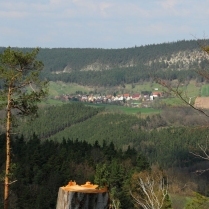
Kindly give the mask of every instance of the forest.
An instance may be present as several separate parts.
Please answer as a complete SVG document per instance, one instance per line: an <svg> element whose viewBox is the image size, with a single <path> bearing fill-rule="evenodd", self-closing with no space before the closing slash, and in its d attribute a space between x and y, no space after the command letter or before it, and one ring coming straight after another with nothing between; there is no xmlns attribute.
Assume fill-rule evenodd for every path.
<svg viewBox="0 0 209 209"><path fill-rule="evenodd" d="M74 180L79 183L89 180L93 182L97 179L98 168L105 170L108 174L105 180L111 189L118 191L116 196L121 204L121 208L134 208L133 201L130 196L130 191L133 187L130 180L138 173L146 169L150 169L150 165L158 165L169 175L170 183L170 193L174 195L179 195L190 196L193 190L207 196L209 179L206 173L200 176L195 173L197 169L206 169L209 163L196 157L189 152L201 153L197 144L204 144L209 132L208 128L201 127L205 120L197 119L197 114L189 108L185 107L175 109L179 112L179 117L174 118L171 113L170 109L166 110L160 114L156 114L145 118L141 118L136 115L117 113L110 113L103 108L89 107L82 103L76 103L74 102L60 106L47 106L39 109L39 117L31 121L27 118L15 131L21 134L13 139L13 146L12 150L14 167L14 178L19 179L12 189L15 201L13 206L20 209L23 204L20 200L24 200L24 207L29 209L31 204L36 206L33 208L54 208L56 203L56 197L59 187L67 184L68 180ZM42 205L40 204L47 195L49 190L52 196ZM35 194L31 194L26 191L31 189L34 193L34 188L38 198L33 198ZM187 122L182 126L180 122L182 115ZM178 198L171 198L178 209ZM185 184L189 185L182 192L181 188ZM4 166L4 157L3 155L1 165ZM2 139L2 149L5 147ZM22 187L21 191L15 189Z"/></svg>
<svg viewBox="0 0 209 209"><path fill-rule="evenodd" d="M48 209L56 207L57 194L60 186L64 186L71 180L81 184L88 180L101 186L107 186L112 200L118 202L120 206L113 209L128 209L141 208L134 200L133 195L140 197L140 193L136 183L139 177L161 172L165 181L169 188L161 209L172 209L208 208L209 180L207 173L209 161L199 157L205 154L201 146L206 147L209 132L208 125L208 118L200 116L193 108L185 106L156 105L158 112L142 116L139 111L135 114L131 113L127 114L118 111L112 112L103 107L72 101L66 101L62 105L42 104L37 107L37 114L30 117L17 117L11 119L13 125L11 135L11 168L9 176L11 182L15 181L10 187L10 209ZM208 65L207 59L197 52L199 46L196 41L192 40L136 47L127 49L40 49L38 57L45 65L40 75L43 80L54 81L61 81L67 83L74 83L86 86L118 87L118 86L152 80L155 76L168 81L178 80L183 82L193 80L197 82L207 83L207 79L196 74L198 70L206 70ZM0 178L2 182L6 176L4 172L6 157L5 131L3 125L0 125ZM26 102L21 98L15 103L15 95L11 101L14 106L20 104L29 108L33 106ZM3 208L3 185L0 194L0 208ZM0 79L0 93L4 92L5 83ZM29 93L36 96L35 89L31 85ZM33 50L28 48L18 49L24 53ZM27 96L27 89L17 92ZM10 112L16 116L21 109ZM6 113L4 109L0 113L2 119ZM192 57L193 52L198 54L196 58ZM179 60L179 56L183 56L186 60ZM5 49L0 47L0 53Z"/></svg>
<svg viewBox="0 0 209 209"><path fill-rule="evenodd" d="M177 42L138 46L132 48L116 49L93 49L89 48L85 49L75 48L55 48L49 49L45 48L41 48L37 58L44 63L44 69L41 75L43 79L47 79L51 81L59 81L75 83L86 86L116 86L131 83L136 83L142 81L150 81L151 77L156 76L171 80L176 79L185 80L196 79L201 82L201 77L195 74L194 70L207 68L208 60L204 55L200 53L200 44L208 45L209 40L193 40L187 41L183 40ZM24 52L31 51L33 48L17 48ZM5 49L1 46L0 51L1 52Z"/></svg>
<svg viewBox="0 0 209 209"><path fill-rule="evenodd" d="M34 135L28 142L23 137L15 137L12 143L12 153L13 157L12 164L12 179L19 179L11 187L10 207L13 208L28 209L32 208L37 209L55 208L56 204L58 189L61 186L65 186L71 180L76 180L76 182L81 184L85 181L89 181L93 182L96 177L95 171L99 172L103 166L106 166L105 171L109 174L105 177L109 187L117 190L117 196L123 204L123 208L133 207L133 204L127 192L128 189L127 184L134 172L146 169L149 165L144 156L130 148L125 152L116 149L113 143L106 144L104 140L102 147L96 142L92 145L84 141L64 139L60 142L49 140L42 141ZM4 141L5 136L1 134L0 147L1 159L0 164L2 169L5 159L5 145ZM3 208L2 201L1 203L1 208Z"/></svg>
<svg viewBox="0 0 209 209"><path fill-rule="evenodd" d="M203 128L202 124L206 124L204 119L197 119L197 114L189 108L185 107L179 108L174 108L180 113L175 119L169 109L157 114L143 118L134 115L119 113L111 113L102 108L91 107L79 102L69 103L70 104L65 104L61 106L53 106L40 108L38 117L32 121L25 119L24 123L17 128L15 132L20 133L19 137L23 136L28 140L32 139L34 135L42 141L49 140L60 142L64 139L69 139L73 141L85 141L93 145L96 141L101 147L104 141L108 144L114 143L117 149L125 151L130 147L144 154L150 163L159 164L166 169L172 166L183 167L193 165L194 156L189 153L190 150L198 149L198 143L203 143L209 133L207 127ZM187 122L183 125L180 122L182 115ZM197 127L202 127L200 130Z"/></svg>

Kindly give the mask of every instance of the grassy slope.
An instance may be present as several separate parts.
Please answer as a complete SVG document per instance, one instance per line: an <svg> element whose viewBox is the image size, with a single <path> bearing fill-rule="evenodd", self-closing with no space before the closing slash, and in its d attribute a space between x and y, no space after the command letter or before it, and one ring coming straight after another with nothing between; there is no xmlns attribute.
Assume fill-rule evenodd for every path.
<svg viewBox="0 0 209 209"><path fill-rule="evenodd" d="M54 82L50 82L49 85L49 92L50 96L55 96L65 94L73 94L77 91L81 91L84 92L89 93L89 91L94 91L96 88L98 92L105 93L112 92L112 93L117 91L119 93L138 93L142 91L152 91L155 89L153 88L158 88L160 92L161 90L162 92L162 87L158 84L148 82L144 82L140 84L136 84L134 88L133 89L131 84L127 84L126 83L125 88L121 87L103 88L99 88L93 87L83 86L76 84L72 83Z"/></svg>
<svg viewBox="0 0 209 209"><path fill-rule="evenodd" d="M163 91L164 89L163 87L158 84L151 82L146 82L135 84L133 88L131 84L127 84L126 83L125 88L121 87L104 88L100 88L84 86L72 83L54 82L50 82L49 89L49 93L51 96L55 96L63 94L72 94L76 92L76 91L80 91L84 92L89 93L89 91L93 91L97 88L98 92L105 93L107 92L105 91L110 91L114 92L116 91L119 93L139 93L142 91L154 91L155 88L158 88L158 91ZM186 91L189 96L199 95L200 91L203 94L205 91L208 95L209 93L209 84L203 85L199 85L199 87L195 81L189 81L191 82L187 85L182 86L180 89Z"/></svg>
<svg viewBox="0 0 209 209"><path fill-rule="evenodd" d="M201 91L201 95L204 96L209 96L209 84L206 84L202 86Z"/></svg>
<svg viewBox="0 0 209 209"><path fill-rule="evenodd" d="M183 209L186 205L190 198L191 197L189 197L185 195L186 196L175 194L169 194L170 198L171 198L172 206L174 209Z"/></svg>
<svg viewBox="0 0 209 209"><path fill-rule="evenodd" d="M60 105L65 103L67 103L62 101L53 99L56 96L64 94L75 94L77 90L78 91L86 92L87 93L94 90L94 88L83 86L77 85L77 84L58 82L50 82L49 85L49 99L42 103L42 105ZM149 114L154 114L159 113L159 110L158 110L151 108L133 108L121 106L113 105L101 105L91 104L89 105L96 106L105 106L108 111L113 112L118 112L130 114L140 114L143 116L145 116ZM126 85L124 92L133 92L150 91L154 88L158 87L161 88L157 84L152 87L154 85L147 82L145 83L136 85L134 89L131 90L131 85Z"/></svg>
<svg viewBox="0 0 209 209"><path fill-rule="evenodd" d="M65 94L73 94L77 91L88 92L94 90L94 88L87 87L81 86L77 84L66 83L60 82L50 82L49 85L49 94L51 97L60 95Z"/></svg>
<svg viewBox="0 0 209 209"><path fill-rule="evenodd" d="M66 94L75 94L77 90L78 91L89 93L89 91L94 91L97 87L93 87L81 86L77 84L58 82L50 82L49 89L49 96L50 100L46 102L49 104L55 104L58 102L53 100L54 97L59 95ZM103 93L117 92L120 93L139 93L142 91L152 91L156 88L158 88L158 91L164 91L166 90L159 85L159 84L148 82L142 82L144 83L135 84L134 88L133 89L131 84L127 84L126 83L125 88L120 87L104 88L98 88L97 91ZM195 97L200 96L198 95L205 96L209 96L209 84L198 84L194 81L189 81L191 82L187 85L181 86L179 89L183 91L185 96L190 97L192 97L192 101L194 102ZM161 101L169 105L179 106L184 104L181 100L175 97L172 98L164 99ZM131 110L126 109L125 112L137 112L137 110L129 111Z"/></svg>
<svg viewBox="0 0 209 209"><path fill-rule="evenodd" d="M151 114L155 114L160 112L159 110L151 108L134 108L122 106L115 105L101 104L86 104L88 105L96 107L104 107L108 110L106 111L115 112L121 113L134 114L141 114L142 116L144 115Z"/></svg>

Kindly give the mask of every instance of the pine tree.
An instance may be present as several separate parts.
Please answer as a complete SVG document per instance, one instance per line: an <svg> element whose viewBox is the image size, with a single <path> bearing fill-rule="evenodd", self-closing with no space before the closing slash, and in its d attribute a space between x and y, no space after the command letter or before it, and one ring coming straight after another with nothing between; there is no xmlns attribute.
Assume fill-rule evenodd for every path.
<svg viewBox="0 0 209 209"><path fill-rule="evenodd" d="M11 169L11 132L13 125L14 120L14 116L18 115L23 116L32 115L34 116L37 112L38 107L37 103L41 101L41 99L47 95L47 82L44 82L39 79L39 75L43 67L42 62L36 60L36 57L40 49L35 49L31 52L23 53L23 52L12 50L9 46L0 56L0 82L3 83L2 87L0 90L0 103L1 107L6 113L5 121L6 141L6 163L4 183L4 209L9 209L9 187L12 182L10 181Z"/></svg>

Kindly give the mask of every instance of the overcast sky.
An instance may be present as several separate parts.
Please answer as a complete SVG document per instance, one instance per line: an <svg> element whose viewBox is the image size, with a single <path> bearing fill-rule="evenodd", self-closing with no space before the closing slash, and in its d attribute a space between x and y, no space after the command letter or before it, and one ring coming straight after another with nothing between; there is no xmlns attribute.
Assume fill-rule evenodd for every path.
<svg viewBox="0 0 209 209"><path fill-rule="evenodd" d="M209 37L209 29L208 25L209 17L209 0L0 0L0 46L56 48L60 47L71 48L125 48L150 44L154 44L182 40L200 39Z"/></svg>

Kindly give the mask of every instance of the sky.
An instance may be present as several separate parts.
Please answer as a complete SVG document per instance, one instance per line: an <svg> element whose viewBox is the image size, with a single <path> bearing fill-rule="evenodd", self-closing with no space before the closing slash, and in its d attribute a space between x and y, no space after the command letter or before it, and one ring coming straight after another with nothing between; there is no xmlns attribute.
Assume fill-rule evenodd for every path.
<svg viewBox="0 0 209 209"><path fill-rule="evenodd" d="M209 17L209 0L0 0L0 46L7 47L30 47L53 48L126 48L137 46L173 42L184 40L204 39L209 37L209 29L208 25Z"/></svg>

